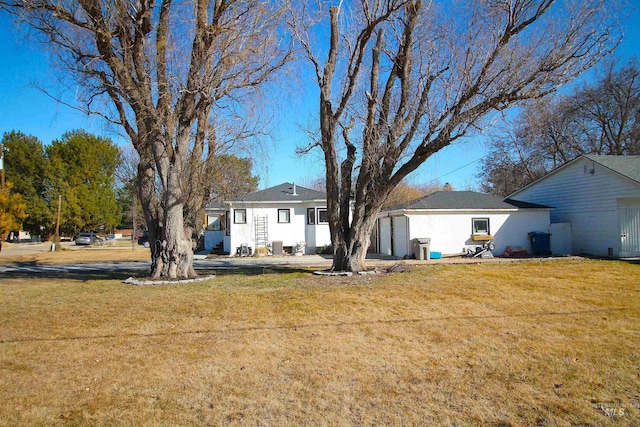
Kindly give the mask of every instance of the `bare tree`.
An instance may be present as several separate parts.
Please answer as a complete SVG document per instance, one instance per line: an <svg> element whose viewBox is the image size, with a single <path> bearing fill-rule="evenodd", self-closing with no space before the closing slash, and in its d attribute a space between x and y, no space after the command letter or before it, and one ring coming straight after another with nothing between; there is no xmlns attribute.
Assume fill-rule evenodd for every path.
<svg viewBox="0 0 640 427"><path fill-rule="evenodd" d="M632 61L617 69L615 64L610 64L599 76L595 84L584 86L568 99L571 110L569 114L574 115L574 121L579 127L575 133L575 137L582 147L582 151L597 154L624 155L640 154L640 147L637 137L637 131L638 127L637 116L640 109L640 70L637 61Z"/></svg>
<svg viewBox="0 0 640 427"><path fill-rule="evenodd" d="M614 155L632 155L640 153L640 144L638 138L640 102L640 70L636 62L630 62L618 68L614 64L610 64L594 76L594 82L577 88L570 94L543 99L526 106L511 120L496 129L490 140L490 151L482 164L482 172L478 175L483 181L482 186L485 191L505 196L583 154Z"/></svg>
<svg viewBox="0 0 640 427"><path fill-rule="evenodd" d="M246 106L256 99L258 88L271 79L290 57L291 50L280 27L282 12L279 2L247 0L197 0L190 2L143 0L0 0L0 7L37 30L56 51L59 62L75 79L82 91L80 95L88 112L100 114L123 128L139 155L138 177L139 191L152 245L152 276L185 277L196 275L192 265L191 224L184 218L195 218L188 211L197 210L211 192L208 188L217 150L221 142L220 122L241 123ZM240 123L237 134L243 135L246 129ZM193 193L192 188L202 189Z"/></svg>
<svg viewBox="0 0 640 427"><path fill-rule="evenodd" d="M558 2L551 0L498 0L438 2L415 0L355 0L325 9L322 2L313 6L304 3L290 13L289 22L293 33L305 52L319 90L319 145L324 154L331 238L334 249L333 269L357 271L365 268L364 260L377 214L392 189L436 152L485 125L493 113L552 92L593 65L616 44L617 37L608 19L605 0ZM329 34L328 43L314 43L318 34ZM324 25L329 27L322 32L316 28Z"/></svg>

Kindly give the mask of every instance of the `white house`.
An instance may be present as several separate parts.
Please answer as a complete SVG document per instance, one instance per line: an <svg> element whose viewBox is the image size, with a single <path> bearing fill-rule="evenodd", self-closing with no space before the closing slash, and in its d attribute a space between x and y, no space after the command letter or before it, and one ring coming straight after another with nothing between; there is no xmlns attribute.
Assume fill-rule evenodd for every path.
<svg viewBox="0 0 640 427"><path fill-rule="evenodd" d="M275 254L282 250L286 253L291 253L297 248L304 248L304 253L315 253L318 248L331 244L327 213L326 194L321 192L288 183L246 194L221 205L212 206L205 210L206 214L205 249L209 250L222 240L224 251L233 255L245 244L254 254L259 247L270 247Z"/></svg>
<svg viewBox="0 0 640 427"><path fill-rule="evenodd" d="M430 251L446 254L460 253L481 245L484 241L493 240L495 247L493 254L502 255L508 246L523 247L531 253L529 232L547 232L550 221L549 213L552 208L535 204L516 202L496 196L467 191L441 191L383 211L378 216L378 232L377 249L379 253L396 256L405 256L413 253L413 240L417 238L430 238Z"/></svg>
<svg viewBox="0 0 640 427"><path fill-rule="evenodd" d="M555 209L551 213L552 226L563 224L569 231L572 253L600 256L625 257L640 256L640 156L610 156L584 155L560 167L509 196L511 199L553 206Z"/></svg>

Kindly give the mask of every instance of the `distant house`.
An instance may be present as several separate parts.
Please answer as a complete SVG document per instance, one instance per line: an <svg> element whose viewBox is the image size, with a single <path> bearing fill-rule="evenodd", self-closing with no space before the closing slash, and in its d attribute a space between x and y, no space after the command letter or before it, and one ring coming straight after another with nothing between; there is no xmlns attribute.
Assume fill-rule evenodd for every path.
<svg viewBox="0 0 640 427"><path fill-rule="evenodd" d="M297 248L308 254L315 253L319 248L330 244L330 237L327 213L327 205L325 193L288 183L284 183L274 187L246 194L224 203L212 205L205 210L206 216L205 249L209 250L222 242L224 251L234 255L243 245L251 249L252 254L259 248L268 247L277 254L281 250L289 254Z"/></svg>
<svg viewBox="0 0 640 427"><path fill-rule="evenodd" d="M553 206L555 209L551 212L552 234L554 227L565 226L570 252L577 254L588 254L597 256L630 257L640 256L640 156L613 156L583 155L553 171L510 195L510 199Z"/></svg>
<svg viewBox="0 0 640 427"><path fill-rule="evenodd" d="M430 251L446 254L462 253L468 249L474 249L485 241L493 240L495 247L494 254L502 255L508 246L522 247L531 252L528 232L547 232L549 225L549 207L536 204L517 202L496 196L467 191L441 191L382 211L378 217L377 239L373 240L378 253L402 257L413 253L413 240L417 238L430 238Z"/></svg>

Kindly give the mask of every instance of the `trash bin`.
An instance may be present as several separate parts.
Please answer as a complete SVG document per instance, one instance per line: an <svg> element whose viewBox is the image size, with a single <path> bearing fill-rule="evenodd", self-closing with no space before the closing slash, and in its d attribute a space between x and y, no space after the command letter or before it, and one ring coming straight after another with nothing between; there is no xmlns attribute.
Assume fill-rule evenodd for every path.
<svg viewBox="0 0 640 427"><path fill-rule="evenodd" d="M414 253L415 259L420 260L430 260L430 238L414 238Z"/></svg>
<svg viewBox="0 0 640 427"><path fill-rule="evenodd" d="M283 256L283 241L273 241L272 244L272 254L276 256Z"/></svg>
<svg viewBox="0 0 640 427"><path fill-rule="evenodd" d="M529 237L531 242L532 252L533 255L551 255L550 246L550 238L551 234L543 232L529 232Z"/></svg>

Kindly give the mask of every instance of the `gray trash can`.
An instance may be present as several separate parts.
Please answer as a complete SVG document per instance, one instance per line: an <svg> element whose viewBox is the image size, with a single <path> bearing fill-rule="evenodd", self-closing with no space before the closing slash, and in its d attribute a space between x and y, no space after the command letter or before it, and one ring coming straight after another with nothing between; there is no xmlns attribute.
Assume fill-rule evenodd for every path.
<svg viewBox="0 0 640 427"><path fill-rule="evenodd" d="M415 259L420 260L430 260L430 238L414 238L414 253Z"/></svg>
<svg viewBox="0 0 640 427"><path fill-rule="evenodd" d="M283 241L273 241L272 244L272 254L276 256L282 256L283 254Z"/></svg>

